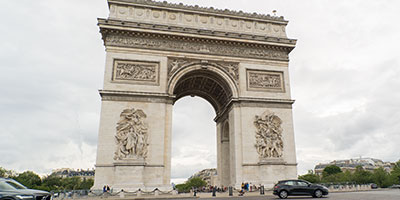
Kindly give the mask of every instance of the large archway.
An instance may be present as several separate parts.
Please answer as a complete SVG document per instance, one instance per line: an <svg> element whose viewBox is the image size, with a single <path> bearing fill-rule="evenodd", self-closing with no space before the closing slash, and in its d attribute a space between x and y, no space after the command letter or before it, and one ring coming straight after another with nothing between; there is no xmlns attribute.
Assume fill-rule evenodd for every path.
<svg viewBox="0 0 400 200"><path fill-rule="evenodd" d="M174 102L185 96L192 95L204 98L212 105L216 112L217 152L218 185L239 187L243 181L258 185L272 186L279 179L296 178L297 174L292 113L292 103L289 80L288 55L295 46L296 40L287 38L285 29L288 22L280 17L171 4L154 1L124 0L109 0L110 14L107 19L99 19L99 25L106 49L106 58L104 82L104 89L100 90L102 102L94 189L100 189L105 185L111 185L115 190L133 191L138 190L151 191L157 188L163 191L171 190L171 135L172 113Z"/></svg>
<svg viewBox="0 0 400 200"><path fill-rule="evenodd" d="M173 87L173 94L175 97L174 102L185 96L198 96L209 102L214 108L216 115L215 119L217 134L215 137L217 138L217 180L213 182L219 186L229 186L234 184L230 182L231 177L230 170L233 164L230 162L230 158L229 131L229 121L228 117L222 118L220 117L231 102L233 97L233 93L236 89L236 87L231 88L227 80L222 76L217 73L224 74L225 72L216 68L214 63L202 63L197 61L193 61L185 66L181 66L180 70L185 72L180 75L174 77L178 79L174 85L170 85ZM225 74L227 78L230 74ZM204 138L205 141L208 138Z"/></svg>
<svg viewBox="0 0 400 200"><path fill-rule="evenodd" d="M173 106L172 119L171 164L171 183L177 184L182 183L195 173L207 169L217 168L217 151L216 124L214 120L216 114L214 108L208 101L201 97L195 96L185 96L176 101ZM212 185L216 184L217 174L209 173L211 178L206 181ZM214 172L214 170L206 170L206 172Z"/></svg>

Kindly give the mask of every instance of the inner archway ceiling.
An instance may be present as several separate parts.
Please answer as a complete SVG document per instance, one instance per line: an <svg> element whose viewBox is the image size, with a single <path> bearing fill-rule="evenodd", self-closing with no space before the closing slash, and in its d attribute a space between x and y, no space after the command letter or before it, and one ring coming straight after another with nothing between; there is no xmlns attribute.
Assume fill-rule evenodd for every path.
<svg viewBox="0 0 400 200"><path fill-rule="evenodd" d="M223 79L223 78L213 72L206 70L195 70L184 75L177 83L174 89L174 94L176 97L175 101L185 96L198 96L203 98L210 102L213 107L218 115L230 100L232 96L232 92L227 83Z"/></svg>

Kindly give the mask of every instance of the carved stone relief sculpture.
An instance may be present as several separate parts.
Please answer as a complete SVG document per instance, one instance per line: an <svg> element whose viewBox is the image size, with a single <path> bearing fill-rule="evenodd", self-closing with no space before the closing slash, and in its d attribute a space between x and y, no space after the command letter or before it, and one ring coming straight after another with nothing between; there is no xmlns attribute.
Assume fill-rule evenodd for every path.
<svg viewBox="0 0 400 200"><path fill-rule="evenodd" d="M253 14L254 13L237 13L230 11L219 11L215 9L200 9L193 7L180 5L175 7L178 9L190 10L190 12L180 12L169 10L167 11L162 8L151 8L154 6L160 6L160 5L155 5L146 1L142 1L141 4L147 4L146 8L142 8L133 6L117 5L111 2L110 9L110 14L113 18L117 18L127 20L131 20L152 21L161 24L179 25L184 24L190 27L195 27L202 26L208 29L219 30L224 30L228 29L240 33L254 33L262 35L266 35L277 37L287 37L285 33L286 22L283 18L274 16ZM202 14L193 14L193 12L202 13L205 11L209 12L206 15ZM225 17L221 19L220 14L223 14ZM248 19L248 16L253 17L253 19ZM247 19L242 18L244 15ZM255 20L254 17L258 19L259 20Z"/></svg>
<svg viewBox="0 0 400 200"><path fill-rule="evenodd" d="M124 36L113 34L109 34L105 39L105 44L108 46L112 46L127 47L145 49L158 49L168 51L172 51L198 53L220 55L236 56L240 57L253 58L269 59L280 60L288 60L288 52L284 49L276 49L268 48L264 46L259 46L249 47L244 45L228 44L222 44L217 41L211 40L190 41L190 45L187 45L188 41L183 38L173 38L175 37L167 38L160 38L156 36L151 37L138 35L128 36Z"/></svg>
<svg viewBox="0 0 400 200"><path fill-rule="evenodd" d="M283 76L283 72L265 71L251 70L247 70L248 89L253 90L262 90L271 91L284 92Z"/></svg>
<svg viewBox="0 0 400 200"><path fill-rule="evenodd" d="M147 151L148 145L147 141L148 137L148 128L144 121L147 116L141 109L135 109L124 109L120 115L120 119L117 124L116 131L115 139L117 147L115 153L114 160L133 159L143 159L147 157Z"/></svg>
<svg viewBox="0 0 400 200"><path fill-rule="evenodd" d="M114 71L113 80L116 81L131 81L145 83L158 83L158 63L152 63L135 61L121 60L115 60L114 65Z"/></svg>
<svg viewBox="0 0 400 200"><path fill-rule="evenodd" d="M283 154L283 144L282 135L283 129L281 128L282 120L276 115L270 111L266 111L260 116L255 116L254 124L256 127L256 142L255 147L261 159L262 158L281 158Z"/></svg>
<svg viewBox="0 0 400 200"><path fill-rule="evenodd" d="M187 66L199 64L204 65L210 65L219 68L224 71L238 84L239 75L238 68L238 63L224 62L213 61L201 60L190 59L178 58L169 58L168 65L168 78L169 78L177 71L181 68Z"/></svg>

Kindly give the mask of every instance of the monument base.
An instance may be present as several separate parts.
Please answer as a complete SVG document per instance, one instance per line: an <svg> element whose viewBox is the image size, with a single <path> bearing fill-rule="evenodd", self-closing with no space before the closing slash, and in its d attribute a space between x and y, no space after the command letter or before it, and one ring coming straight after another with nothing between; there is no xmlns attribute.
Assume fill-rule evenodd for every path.
<svg viewBox="0 0 400 200"><path fill-rule="evenodd" d="M113 190L113 192L118 192L122 190L126 192L134 192L140 190L144 192L150 192L156 189L163 192L172 191L172 187L170 183L165 181L165 177L163 175L164 171L164 167L161 165L150 165L146 164L145 160L141 159L125 159L123 160L115 161L112 165L108 166L96 166L96 171L101 172L96 174L95 182L92 190L102 190L103 186L98 183L105 183L110 186Z"/></svg>
<svg viewBox="0 0 400 200"><path fill-rule="evenodd" d="M144 172L144 165L127 165L125 162L124 165L116 165L114 169L115 171L114 186L113 184L114 191L119 191L123 189L125 191L135 191L139 189L143 190L145 188L143 176Z"/></svg>
<svg viewBox="0 0 400 200"><path fill-rule="evenodd" d="M274 161L270 160L266 161L266 160L260 162L256 164L248 164L243 166L243 170L244 174L243 178L244 182L248 182L249 184L258 186L263 185L265 189L272 189L275 184L280 180L291 179L297 179L297 169L296 164L288 164L282 161L276 160L274 158Z"/></svg>

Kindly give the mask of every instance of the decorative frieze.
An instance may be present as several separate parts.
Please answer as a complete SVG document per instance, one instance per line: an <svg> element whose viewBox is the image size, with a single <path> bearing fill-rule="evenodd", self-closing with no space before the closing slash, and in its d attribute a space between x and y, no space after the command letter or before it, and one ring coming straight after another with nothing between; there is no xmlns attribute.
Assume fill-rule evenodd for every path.
<svg viewBox="0 0 400 200"><path fill-rule="evenodd" d="M283 72L272 71L256 70L249 70L248 68L247 73L247 82L248 90L271 91L280 92L285 92L284 85Z"/></svg>
<svg viewBox="0 0 400 200"><path fill-rule="evenodd" d="M152 22L157 24L180 25L184 24L187 27L203 27L204 29L215 30L228 30L240 33L250 33L258 35L266 35L274 37L287 38L285 29L288 22L282 18L268 15L250 14L242 12L222 11L218 12L218 9L207 9L207 14L197 8L193 7L179 6L174 9L170 9L170 7L162 3L151 3L151 1L136 1L128 0L132 3L122 4L123 0L117 0L121 2L114 1L109 1L110 5L110 18L123 20L143 22Z"/></svg>
<svg viewBox="0 0 400 200"><path fill-rule="evenodd" d="M118 160L131 159L129 160L145 159L147 156L147 149L149 145L147 141L148 137L148 127L144 121L147 116L141 109L132 109L124 109L120 115L120 119L117 124L116 129L115 141L117 146L114 157L114 160Z"/></svg>
<svg viewBox="0 0 400 200"><path fill-rule="evenodd" d="M267 110L263 114L259 116L255 116L254 124L256 128L256 142L255 147L261 159L261 160L269 158L281 158L283 154L283 149L284 145L283 144L282 135L283 129L281 128L282 120L276 115L274 113Z"/></svg>
<svg viewBox="0 0 400 200"><path fill-rule="evenodd" d="M114 60L113 77L113 81L120 82L132 83L145 84L158 84L159 80L159 63L149 62L138 61L124 60Z"/></svg>
<svg viewBox="0 0 400 200"><path fill-rule="evenodd" d="M190 13L197 12L195 11L200 12L204 13L204 12L217 14L228 15L233 15L238 17L255 18L266 20L272 20L287 23L287 21L285 21L283 16L272 16L268 14L266 16L265 14L249 13L241 11L232 10L226 9L221 9L210 7L203 7L196 5L185 5L181 3L178 4L172 3L166 1L160 2L162 1L144 0L108 0L108 2L112 5L121 4L126 3L126 5L140 5L145 6L143 5L154 7L165 8L169 8L169 9L173 8L174 10L179 9L183 9L193 11ZM116 12L112 6L110 12Z"/></svg>
<svg viewBox="0 0 400 200"><path fill-rule="evenodd" d="M271 48L266 45L259 45L255 44L251 45L245 43L235 42L230 42L217 40L193 38L174 36L168 36L148 34L133 33L129 35L106 34L105 41L105 46L127 47L145 49L151 49L169 51L186 52L193 53L208 54L249 58L267 59L288 61L288 51L284 48Z"/></svg>
<svg viewBox="0 0 400 200"><path fill-rule="evenodd" d="M143 29L157 31L163 31L176 33L183 34L194 34L204 36L222 37L226 38L235 39L241 39L249 41L258 41L265 42L278 43L294 47L297 40L293 39L285 38L281 38L263 35L255 35L252 33L237 33L230 31L226 30L214 31L197 27L186 27L178 25L177 26L173 26L166 24L155 24L152 22L145 22L147 23L132 21L124 21L113 19L103 19L99 18L98 23L100 27L105 26L111 26L126 27L138 29Z"/></svg>
<svg viewBox="0 0 400 200"><path fill-rule="evenodd" d="M190 66L195 65L206 65L215 67L220 69L226 73L228 75L238 84L239 76L238 67L238 63L230 62L213 61L205 60L188 59L184 58L176 58L170 57L168 60L168 79L176 72L180 69Z"/></svg>

